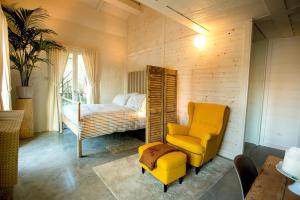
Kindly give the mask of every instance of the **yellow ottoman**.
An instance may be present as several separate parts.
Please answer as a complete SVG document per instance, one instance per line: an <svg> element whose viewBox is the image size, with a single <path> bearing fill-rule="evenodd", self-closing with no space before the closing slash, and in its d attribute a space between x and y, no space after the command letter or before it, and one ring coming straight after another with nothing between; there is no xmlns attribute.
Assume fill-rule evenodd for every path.
<svg viewBox="0 0 300 200"><path fill-rule="evenodd" d="M143 174L146 170L149 172L160 181L164 184L164 192L168 191L167 190L168 185L178 179L179 179L179 183L181 184L184 176L185 176L186 172L186 168L187 156L183 153L179 151L175 151L164 155L158 159L156 164L157 167L151 171L148 167L141 163L140 164ZM138 150L139 154L140 158L143 152L143 151L150 147L155 145L162 144L161 142L153 142L155 143L151 143L140 146Z"/></svg>

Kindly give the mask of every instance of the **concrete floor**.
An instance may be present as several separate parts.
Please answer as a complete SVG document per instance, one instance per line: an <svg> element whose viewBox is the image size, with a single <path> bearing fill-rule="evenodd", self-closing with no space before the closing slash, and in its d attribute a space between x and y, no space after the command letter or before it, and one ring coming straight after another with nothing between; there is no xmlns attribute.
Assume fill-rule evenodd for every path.
<svg viewBox="0 0 300 200"><path fill-rule="evenodd" d="M203 196L200 200L239 200L243 199L240 187L238 178L234 168L228 172L213 188L211 188L209 192ZM271 148L261 146L257 146L253 144L247 143L246 142L244 150L244 154L248 155L253 161L255 164L258 170L259 170L261 166L262 166L268 155L273 155L284 158L283 157L284 155L284 151L279 150Z"/></svg>
<svg viewBox="0 0 300 200"><path fill-rule="evenodd" d="M88 139L83 142L83 152L89 156L79 159L76 156L76 137L66 129L64 134L54 133L45 133L39 134L32 139L26 140L21 142L19 154L19 181L15 188L14 195L14 199L31 200L66 199L71 200L97 200L102 199L109 200L115 198L101 180L93 172L92 167L120 158L137 153L135 149L130 150L116 154L111 153L105 149L105 144L112 142L114 137L118 137L118 134L107 135L92 139ZM230 200L241 199L241 193L239 183L234 169L232 169L214 186L201 198L201 200L230 199ZM283 157L284 152L270 148L253 146L246 152L254 161L258 168L262 165L267 155L271 154ZM141 135L139 132L129 133L129 135Z"/></svg>

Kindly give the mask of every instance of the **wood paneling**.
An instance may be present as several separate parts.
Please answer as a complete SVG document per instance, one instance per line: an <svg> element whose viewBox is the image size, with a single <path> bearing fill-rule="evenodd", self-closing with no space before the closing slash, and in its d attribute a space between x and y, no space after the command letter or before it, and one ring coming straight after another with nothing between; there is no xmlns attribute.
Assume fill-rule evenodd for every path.
<svg viewBox="0 0 300 200"><path fill-rule="evenodd" d="M251 22L247 21L239 21L239 23L232 25L228 25L217 30L212 30L206 35L207 39L206 44L201 50L193 46L193 41L196 34L189 29L157 13L150 9L145 8L143 13L138 18L130 17L128 23L128 63L127 67L128 71L137 70L143 70L147 64L162 66L171 66L178 71L178 111L178 121L183 124L187 123L187 106L189 101L218 103L228 105L231 109L231 113L228 125L220 152L221 155L232 158L237 154L242 153L243 147L245 123L244 122L247 98L247 93L249 62L247 63L250 53L251 40L249 40L249 34L251 38Z"/></svg>
<svg viewBox="0 0 300 200"><path fill-rule="evenodd" d="M81 30L68 35L71 37L78 34L77 32L83 33L87 31L87 29L95 30L99 33L106 33L122 37L126 37L126 21L120 18L105 12L99 12L94 8L82 3L72 0L66 0L62 1L58 0L42 0L44 1L36 0L14 0L14 3L17 3L19 7L32 8L42 7L48 11L52 19L58 19L62 21L69 22L69 24L76 24L79 26L83 26L85 31L79 31ZM67 27L59 27L62 28L68 33L73 32ZM87 38L79 37L75 40L84 40ZM4 1L9 4L13 2L9 0ZM73 11L71 12L66 12L67 8ZM51 26L47 21L47 26ZM58 30L54 29L56 31Z"/></svg>
<svg viewBox="0 0 300 200"><path fill-rule="evenodd" d="M163 139L165 140L165 136L167 135L167 124L170 123L176 123L177 121L177 70L167 69L165 69L164 72L164 135Z"/></svg>
<svg viewBox="0 0 300 200"><path fill-rule="evenodd" d="M148 66L147 67L147 114L146 137L146 143L154 142L159 141L163 141L164 128L163 123L163 118L164 112L163 114L164 100L164 69L160 67Z"/></svg>
<svg viewBox="0 0 300 200"><path fill-rule="evenodd" d="M147 88L147 118L146 139L147 143L151 142L160 141L164 142L167 131L167 123L177 123L177 71L175 70L164 68L151 66L147 66L147 81L148 79Z"/></svg>
<svg viewBox="0 0 300 200"><path fill-rule="evenodd" d="M208 32L208 29L192 20L191 20L175 9L171 6L166 4L164 4L158 1L146 0L136 0L139 2L155 10L185 26L188 27L198 33L204 33Z"/></svg>

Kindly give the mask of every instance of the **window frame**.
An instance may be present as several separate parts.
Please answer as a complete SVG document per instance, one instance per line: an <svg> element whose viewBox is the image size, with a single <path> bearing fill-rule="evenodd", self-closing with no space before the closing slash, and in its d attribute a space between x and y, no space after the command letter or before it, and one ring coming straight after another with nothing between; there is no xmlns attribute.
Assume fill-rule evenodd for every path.
<svg viewBox="0 0 300 200"><path fill-rule="evenodd" d="M86 98L86 102L82 102L81 101L82 99L81 100L80 96L77 91L78 89L78 72L79 64L78 60L80 55L83 56L83 53L81 51L77 50L71 50L68 54L68 59L71 53L72 55L72 90L72 96L71 100L76 101L80 101L81 103L86 103L88 102L87 97L88 99L88 95L87 93L85 94ZM83 62L84 66L84 70L87 70L85 69L85 65ZM62 94L63 96L63 92L62 90ZM86 74L84 75L87 76ZM88 88L88 83L87 86ZM86 78L88 77L84 77ZM65 71L64 72L65 74Z"/></svg>

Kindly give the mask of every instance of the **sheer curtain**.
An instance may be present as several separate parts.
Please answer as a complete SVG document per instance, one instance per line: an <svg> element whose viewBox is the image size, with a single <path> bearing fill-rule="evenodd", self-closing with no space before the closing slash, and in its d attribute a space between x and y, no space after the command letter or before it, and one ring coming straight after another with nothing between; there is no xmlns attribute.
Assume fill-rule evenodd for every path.
<svg viewBox="0 0 300 200"><path fill-rule="evenodd" d="M59 90L61 82L67 62L68 57L68 53L67 51L57 50L51 50L49 53L49 59L51 63L50 69L49 82L48 106L48 130L51 131L57 131L61 130L62 126L61 128L59 123L60 111L60 105Z"/></svg>
<svg viewBox="0 0 300 200"><path fill-rule="evenodd" d="M91 104L95 103L96 99L96 52L92 50L84 50L83 53L83 58L85 66L88 82L89 87L88 92L87 102L90 104Z"/></svg>
<svg viewBox="0 0 300 200"><path fill-rule="evenodd" d="M9 57L9 51L8 32L8 28L6 18L1 8L1 2L0 4L0 43L1 47L0 58L0 104L0 110L11 110L11 80L10 76Z"/></svg>

